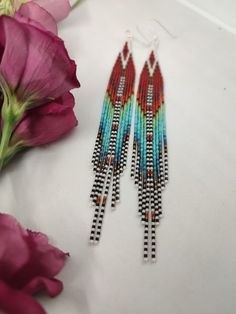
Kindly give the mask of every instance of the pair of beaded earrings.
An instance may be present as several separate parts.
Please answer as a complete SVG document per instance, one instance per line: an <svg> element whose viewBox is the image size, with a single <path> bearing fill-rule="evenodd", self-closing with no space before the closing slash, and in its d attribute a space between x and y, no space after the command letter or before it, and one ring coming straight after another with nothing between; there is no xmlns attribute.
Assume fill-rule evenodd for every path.
<svg viewBox="0 0 236 314"><path fill-rule="evenodd" d="M138 190L138 213L144 226L143 257L145 261L156 261L156 229L162 214L162 192L168 181L168 159L163 82L160 67L153 49L145 63L141 73L135 103L135 110L133 148L131 166L131 175ZM132 117L134 98L135 70L131 47L131 43L127 41L118 56L113 68L109 81L104 100L100 123L95 144L92 160L95 177L90 197L95 207L89 242L96 244L100 241L101 234L107 200L110 188L112 190L111 199L111 207L115 208L120 198L120 177L126 167Z"/></svg>

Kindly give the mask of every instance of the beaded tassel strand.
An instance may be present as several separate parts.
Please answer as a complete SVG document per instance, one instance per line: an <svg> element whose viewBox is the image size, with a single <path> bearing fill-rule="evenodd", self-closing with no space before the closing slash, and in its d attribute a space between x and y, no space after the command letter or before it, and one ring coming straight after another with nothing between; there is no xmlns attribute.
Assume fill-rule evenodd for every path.
<svg viewBox="0 0 236 314"><path fill-rule="evenodd" d="M95 178L90 197L95 207L94 215L91 229L90 238L90 243L98 243L100 239L105 212L106 204L110 189L112 187L111 207L115 208L116 204L120 199L120 193L119 189L120 183L120 176L124 171L126 164L131 123L134 94L134 88L135 72L132 54L130 48L130 44L126 42L123 49L119 54L112 71L105 96L103 106L100 122L92 158L92 162Z"/></svg>
<svg viewBox="0 0 236 314"><path fill-rule="evenodd" d="M144 261L156 261L156 228L162 215L162 192L168 180L168 155L165 116L165 110L163 90L163 80L158 62L153 50L143 68L140 78L135 109L135 121L134 132L133 151L131 163L131 177L134 178L135 183L138 187L138 213L141 217L141 221L144 225L144 232L143 255Z"/></svg>

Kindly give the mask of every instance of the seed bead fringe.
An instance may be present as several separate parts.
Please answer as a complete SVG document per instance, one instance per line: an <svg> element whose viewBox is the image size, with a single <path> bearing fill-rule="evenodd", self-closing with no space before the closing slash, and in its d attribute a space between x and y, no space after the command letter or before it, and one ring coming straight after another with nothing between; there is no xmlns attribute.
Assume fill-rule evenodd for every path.
<svg viewBox="0 0 236 314"><path fill-rule="evenodd" d="M126 167L128 147L129 142L134 94L134 90L135 72L132 54L129 43L126 42L122 51L118 56L112 71L104 99L100 122L92 157L92 162L95 178L90 196L91 200L95 207L90 236L90 243L99 243L105 214L105 210L110 189L112 189L111 202L111 207L115 208L120 198L120 177Z"/></svg>
<svg viewBox="0 0 236 314"><path fill-rule="evenodd" d="M134 136L132 157L131 162L131 176L138 187L138 213L144 226L144 234L143 255L144 261L156 262L156 227L159 223L162 213L162 192L168 181L168 154L166 128L165 115L165 110L162 74L154 52L152 51L147 61L146 61L140 77L135 108Z"/></svg>

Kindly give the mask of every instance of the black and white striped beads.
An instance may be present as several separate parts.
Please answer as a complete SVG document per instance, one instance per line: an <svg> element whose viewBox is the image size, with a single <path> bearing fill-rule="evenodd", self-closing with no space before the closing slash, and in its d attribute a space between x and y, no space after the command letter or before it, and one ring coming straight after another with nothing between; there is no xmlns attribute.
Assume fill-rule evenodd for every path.
<svg viewBox="0 0 236 314"><path fill-rule="evenodd" d="M168 152L167 145L165 142L164 149L164 174L165 184L167 184L169 179L168 172L169 171L168 167L169 169L168 164Z"/></svg>
<svg viewBox="0 0 236 314"><path fill-rule="evenodd" d="M155 261L156 257L156 233L155 228L156 230L155 213L155 194L154 175L153 152L153 114L152 110L153 98L153 86L150 84L148 87L147 101L146 114L146 135L146 150L146 164L147 186L146 204L145 209L145 225L148 224L148 229L150 229L151 234L149 234L148 241L148 246L150 246L151 254L151 260ZM148 261L148 256L144 259ZM144 255L147 254L145 250Z"/></svg>
<svg viewBox="0 0 236 314"><path fill-rule="evenodd" d="M156 220L155 211L152 211L151 214L152 214L151 221L151 258L152 262L155 262L156 260Z"/></svg>
<svg viewBox="0 0 236 314"><path fill-rule="evenodd" d="M148 261L149 249L149 212L147 211L145 215L146 217L145 216L144 229L144 235L143 252L143 258L146 263Z"/></svg>
<svg viewBox="0 0 236 314"><path fill-rule="evenodd" d="M99 155L98 151L100 148L99 144L100 140L98 135L95 145L95 149L92 161L97 172L95 177L95 181L92 189L91 196L92 201L96 205L91 229L90 240L91 243L98 243L100 239L105 212L106 205L112 178L113 176L112 193L112 207L115 207L116 202L119 201L119 186L120 168L120 164L115 163L115 152L117 140L117 135L119 127L120 121L120 114L122 102L119 99L115 101L114 110L112 121L109 148L107 155L108 156L104 156L103 160L98 160ZM121 75L119 85L117 91L117 97L120 98L123 94L125 83L125 77Z"/></svg>
<svg viewBox="0 0 236 314"><path fill-rule="evenodd" d="M134 178L135 174L135 171L136 167L135 169L136 159L137 149L137 145L134 139L133 146L132 156L131 163L131 172L130 174L131 178Z"/></svg>
<svg viewBox="0 0 236 314"><path fill-rule="evenodd" d="M97 221L97 225L96 232L97 230L94 241L95 244L99 242L101 235L102 228L104 216L105 214L105 209L108 195L110 186L111 179L112 173L112 166L110 165L107 176L106 180L105 189L104 187L104 192L101 205L100 208L99 216Z"/></svg>

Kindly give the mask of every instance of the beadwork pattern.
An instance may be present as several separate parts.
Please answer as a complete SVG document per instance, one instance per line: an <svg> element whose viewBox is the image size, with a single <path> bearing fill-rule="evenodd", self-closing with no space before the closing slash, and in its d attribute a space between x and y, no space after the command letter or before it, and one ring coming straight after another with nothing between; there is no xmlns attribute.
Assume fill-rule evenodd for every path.
<svg viewBox="0 0 236 314"><path fill-rule="evenodd" d="M113 68L108 85L104 100L100 123L93 153L92 160L93 167L95 174L95 178L90 197L95 207L94 216L91 229L90 238L90 243L98 243L100 239L107 200L110 188L112 184L111 208L115 208L117 203L120 199L120 176L123 172L126 166L132 114L134 95L135 70L130 45L126 42L123 49L119 54Z"/></svg>
<svg viewBox="0 0 236 314"><path fill-rule="evenodd" d="M165 187L168 180L168 157L164 101L163 80L159 65L153 51L152 51L142 70L139 83L135 108L135 123L134 132L133 151L131 165L131 177L134 178L135 183L138 187L138 212L144 225L143 257L145 261L156 261L156 229L162 214L162 191Z"/></svg>

